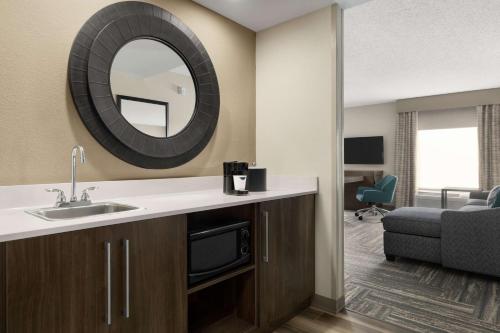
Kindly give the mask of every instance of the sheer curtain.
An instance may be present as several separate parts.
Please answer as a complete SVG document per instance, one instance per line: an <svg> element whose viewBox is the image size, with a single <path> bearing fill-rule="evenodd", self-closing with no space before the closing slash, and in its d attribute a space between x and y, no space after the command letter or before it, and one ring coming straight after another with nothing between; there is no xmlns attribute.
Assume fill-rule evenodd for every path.
<svg viewBox="0 0 500 333"><path fill-rule="evenodd" d="M398 179L398 183L396 191L395 202L396 207L415 206L416 184L416 151L417 133L418 113L414 111L412 112L403 112L398 114L398 118L396 126L395 145L395 172Z"/></svg>
<svg viewBox="0 0 500 333"><path fill-rule="evenodd" d="M492 105L477 106L477 113L479 148L479 181L481 189L486 190L490 190L495 186L500 184L500 104L496 104Z"/></svg>

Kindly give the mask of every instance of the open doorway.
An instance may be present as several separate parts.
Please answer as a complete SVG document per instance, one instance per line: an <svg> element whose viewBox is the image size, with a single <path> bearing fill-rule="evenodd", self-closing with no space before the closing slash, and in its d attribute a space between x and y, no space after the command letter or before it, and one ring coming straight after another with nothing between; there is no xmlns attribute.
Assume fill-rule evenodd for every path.
<svg viewBox="0 0 500 333"><path fill-rule="evenodd" d="M500 332L500 271L492 258L500 255L500 242L494 242L492 234L500 238L500 230L491 221L500 220L500 211L486 201L495 186L500 184L500 151L494 144L500 137L500 24L496 18L500 15L500 3L494 0L474 1L452 1L373 0L344 11L345 80L344 89L344 223L345 301L347 310L418 332Z"/></svg>

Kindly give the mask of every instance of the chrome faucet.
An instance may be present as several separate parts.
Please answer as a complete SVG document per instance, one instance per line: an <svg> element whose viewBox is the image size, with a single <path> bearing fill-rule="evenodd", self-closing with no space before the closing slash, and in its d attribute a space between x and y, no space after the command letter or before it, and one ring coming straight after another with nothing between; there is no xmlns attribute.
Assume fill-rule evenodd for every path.
<svg viewBox="0 0 500 333"><path fill-rule="evenodd" d="M53 192L58 193L57 201L56 202L55 207L70 207L83 206L91 204L90 195L89 197L88 191L92 191L98 188L95 186L90 187L83 190L80 201L79 202L76 193L76 169L77 157L78 151L80 154L80 163L84 164L86 160L84 148L79 145L75 145L72 149L72 155L71 153L72 162L71 185L71 196L69 201L66 201L66 197L63 190L55 188L50 188L45 190L48 192Z"/></svg>
<svg viewBox="0 0 500 333"><path fill-rule="evenodd" d="M72 163L71 184L72 182L71 189L71 193L70 202L75 202L78 200L76 194L76 157L79 150L80 153L80 160L81 164L84 164L86 159L85 156L85 152L83 147L79 145L75 145L72 149Z"/></svg>

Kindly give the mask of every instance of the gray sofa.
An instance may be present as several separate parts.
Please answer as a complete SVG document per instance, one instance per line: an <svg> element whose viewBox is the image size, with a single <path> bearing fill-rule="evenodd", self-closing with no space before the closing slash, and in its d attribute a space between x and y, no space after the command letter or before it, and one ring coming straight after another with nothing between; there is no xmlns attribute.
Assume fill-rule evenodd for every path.
<svg viewBox="0 0 500 333"><path fill-rule="evenodd" d="M489 208L486 203L488 192L473 192L465 206L458 210L446 210L434 208L412 207L399 208L389 213L382 219L384 228L384 250L387 260L393 261L397 256L441 264L445 267L500 277L500 208Z"/></svg>

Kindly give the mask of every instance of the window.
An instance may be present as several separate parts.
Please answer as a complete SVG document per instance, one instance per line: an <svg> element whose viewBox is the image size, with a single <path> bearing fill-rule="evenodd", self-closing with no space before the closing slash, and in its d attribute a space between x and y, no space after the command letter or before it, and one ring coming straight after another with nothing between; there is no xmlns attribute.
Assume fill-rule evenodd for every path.
<svg viewBox="0 0 500 333"><path fill-rule="evenodd" d="M477 127L463 127L461 128L429 129L419 130L417 134L417 187L420 189L440 189L447 186L462 187L470 187L475 188L479 187L479 169L478 140Z"/></svg>

